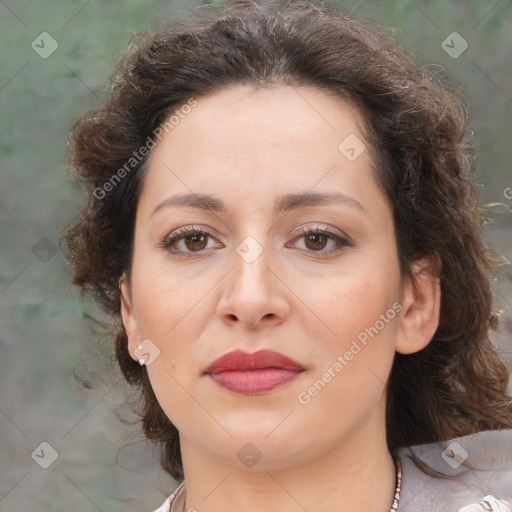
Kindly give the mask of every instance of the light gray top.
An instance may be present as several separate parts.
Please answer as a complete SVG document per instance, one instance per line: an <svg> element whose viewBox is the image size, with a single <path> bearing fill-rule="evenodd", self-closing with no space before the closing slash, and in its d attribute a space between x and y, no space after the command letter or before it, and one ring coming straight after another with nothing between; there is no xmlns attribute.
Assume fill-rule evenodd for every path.
<svg viewBox="0 0 512 512"><path fill-rule="evenodd" d="M512 512L512 429L497 431L489 431L462 437L441 443L435 443L400 449L399 453L403 468L403 483L399 511L406 512L449 512L505 511ZM439 478L431 477L416 466L409 455L411 451L431 468L452 478ZM480 507L474 504L487 500L486 509L483 503Z"/></svg>
<svg viewBox="0 0 512 512"><path fill-rule="evenodd" d="M398 453L402 466L402 489L398 512L512 512L512 428L499 431L489 431L458 438L442 443L435 443L400 449ZM161 507L153 512L181 512L185 481L182 482ZM435 472L445 474L445 478L436 478L419 469L411 458L411 451Z"/></svg>

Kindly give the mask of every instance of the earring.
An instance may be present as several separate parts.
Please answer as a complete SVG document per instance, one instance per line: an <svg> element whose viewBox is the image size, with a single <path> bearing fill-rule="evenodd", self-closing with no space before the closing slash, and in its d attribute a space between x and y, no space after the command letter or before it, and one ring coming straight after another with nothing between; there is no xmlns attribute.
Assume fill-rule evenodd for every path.
<svg viewBox="0 0 512 512"><path fill-rule="evenodd" d="M144 359L142 358L141 357L138 361L140 365L140 366L144 366L146 363ZM143 346L141 342L137 347L138 350L142 350L143 348ZM142 338L139 339L142 340Z"/></svg>

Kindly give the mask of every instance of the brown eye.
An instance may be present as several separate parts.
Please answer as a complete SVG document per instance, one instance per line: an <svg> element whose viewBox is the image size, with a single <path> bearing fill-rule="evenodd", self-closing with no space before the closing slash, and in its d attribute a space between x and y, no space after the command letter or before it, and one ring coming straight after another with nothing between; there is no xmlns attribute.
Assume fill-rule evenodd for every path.
<svg viewBox="0 0 512 512"><path fill-rule="evenodd" d="M311 233L304 237L306 241L305 243L308 248L312 250L319 250L324 249L327 244L329 237L321 233Z"/></svg>
<svg viewBox="0 0 512 512"><path fill-rule="evenodd" d="M209 242L214 242L213 236L208 232L203 229L188 226L180 229L160 241L159 246L170 254L180 256L178 255L188 256L194 253L202 253L203 251L206 253L205 249L211 249L212 247L222 245L220 244L209 244Z"/></svg>
<svg viewBox="0 0 512 512"><path fill-rule="evenodd" d="M302 243L298 244L304 247L299 247L307 252L314 253L319 253L319 255L328 255L347 247L353 247L354 245L349 239L341 236L331 231L327 228L321 227L305 227L300 230L300 235L295 239L294 244Z"/></svg>
<svg viewBox="0 0 512 512"><path fill-rule="evenodd" d="M196 234L189 235L183 238L186 248L192 251L199 251L205 248L207 244L208 235L204 233L194 233Z"/></svg>

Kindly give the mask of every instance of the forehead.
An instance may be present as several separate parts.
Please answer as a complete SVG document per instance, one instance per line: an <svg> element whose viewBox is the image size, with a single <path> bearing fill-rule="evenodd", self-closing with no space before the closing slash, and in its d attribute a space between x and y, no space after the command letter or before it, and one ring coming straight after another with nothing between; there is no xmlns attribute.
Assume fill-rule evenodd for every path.
<svg viewBox="0 0 512 512"><path fill-rule="evenodd" d="M333 188L352 195L359 195L363 190L377 186L371 172L370 151L362 133L363 120L359 112L346 102L322 91L307 87L275 86L257 89L251 86L237 85L205 97L197 98L197 105L173 119L180 119L151 152L143 193L154 195L153 202L164 199L172 191L185 193L215 191L219 194L227 194L229 199L243 198L247 202L257 195L260 201L270 199L274 190L277 194L314 189L318 192L331 192Z"/></svg>
<svg viewBox="0 0 512 512"><path fill-rule="evenodd" d="M177 123L172 130L172 140L168 143L179 146L183 140L193 136L197 137L197 147L202 143L214 148L226 145L233 149L236 145L239 150L247 142L251 151L266 147L265 143L278 141L284 145L283 149L298 142L306 142L308 146L318 145L323 140L324 146L331 143L336 150L338 139L350 134L357 135L361 138L363 120L359 111L347 102L325 91L304 86L298 87L283 85L276 85L257 88L247 85L235 85L196 100L197 105L174 119Z"/></svg>

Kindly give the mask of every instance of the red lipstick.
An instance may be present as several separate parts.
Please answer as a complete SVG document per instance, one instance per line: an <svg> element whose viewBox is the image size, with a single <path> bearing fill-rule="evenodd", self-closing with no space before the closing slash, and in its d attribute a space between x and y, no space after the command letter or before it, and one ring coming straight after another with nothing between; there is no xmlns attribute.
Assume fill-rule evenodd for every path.
<svg viewBox="0 0 512 512"><path fill-rule="evenodd" d="M215 383L224 388L237 393L252 395L270 391L296 378L304 369L300 364L277 352L270 350L261 350L252 354L239 350L235 350L224 355L214 361L205 371Z"/></svg>

